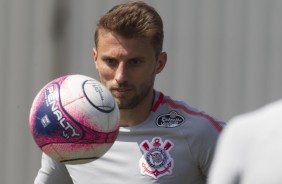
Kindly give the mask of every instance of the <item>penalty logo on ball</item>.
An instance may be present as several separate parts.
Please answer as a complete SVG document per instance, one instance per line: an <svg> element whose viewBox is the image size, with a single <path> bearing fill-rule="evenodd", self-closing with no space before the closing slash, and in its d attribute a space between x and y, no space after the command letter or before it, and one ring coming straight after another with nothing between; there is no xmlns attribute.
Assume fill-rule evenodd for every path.
<svg viewBox="0 0 282 184"><path fill-rule="evenodd" d="M54 83L54 84L46 89L44 94L46 107L43 108L49 108L54 116L55 118L55 120L52 119L53 122L58 122L59 124L62 128L62 136L67 139L81 136L81 133L78 132L79 128L80 127L75 127L69 123L68 119L66 118L69 116L66 116L61 107L59 99L59 85L56 83ZM51 122L47 114L45 114L41 120L41 122L44 128L46 128Z"/></svg>

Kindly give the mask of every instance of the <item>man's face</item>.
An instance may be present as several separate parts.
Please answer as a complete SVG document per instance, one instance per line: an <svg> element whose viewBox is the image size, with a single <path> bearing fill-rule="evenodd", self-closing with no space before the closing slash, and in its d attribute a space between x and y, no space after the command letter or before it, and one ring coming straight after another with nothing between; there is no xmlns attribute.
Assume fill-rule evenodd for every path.
<svg viewBox="0 0 282 184"><path fill-rule="evenodd" d="M160 57L156 58L155 52L148 39L135 39L137 38L126 39L116 34L104 30L100 30L99 35L98 47L93 49L94 61L100 77L100 81L110 90L116 101L120 109L132 109L148 99L147 97L149 93L153 91L153 87L156 74L160 72L163 68L167 57ZM165 62L164 59L157 59L159 58L165 58Z"/></svg>

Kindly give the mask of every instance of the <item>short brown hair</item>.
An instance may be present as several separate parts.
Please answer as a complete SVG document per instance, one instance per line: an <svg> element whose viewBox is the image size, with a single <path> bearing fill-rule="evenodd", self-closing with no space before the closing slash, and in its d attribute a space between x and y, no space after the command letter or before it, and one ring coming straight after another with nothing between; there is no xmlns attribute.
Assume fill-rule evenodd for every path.
<svg viewBox="0 0 282 184"><path fill-rule="evenodd" d="M158 54L162 51L164 34L163 31L163 24L162 20L160 16L154 8L141 1L136 1L134 2L131 1L115 6L110 10L103 16L102 16L97 25L97 28L95 32L95 43L97 47L98 45L99 29L104 29L104 30L113 32L118 34L125 38L150 38L152 45L155 49L156 54Z"/></svg>

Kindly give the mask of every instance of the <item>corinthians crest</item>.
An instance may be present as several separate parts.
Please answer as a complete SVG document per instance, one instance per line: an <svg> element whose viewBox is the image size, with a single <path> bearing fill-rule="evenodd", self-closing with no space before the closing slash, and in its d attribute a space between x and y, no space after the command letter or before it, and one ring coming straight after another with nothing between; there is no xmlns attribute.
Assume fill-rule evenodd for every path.
<svg viewBox="0 0 282 184"><path fill-rule="evenodd" d="M145 175L146 174L156 179L160 177L171 173L174 165L173 164L173 160L170 155L169 152L172 148L173 147L173 143L171 141L167 140L166 139L163 143L160 137L156 137L152 139L151 143L147 140L143 141L140 145L140 147L143 152L144 153L139 162L139 165L141 170L141 174Z"/></svg>

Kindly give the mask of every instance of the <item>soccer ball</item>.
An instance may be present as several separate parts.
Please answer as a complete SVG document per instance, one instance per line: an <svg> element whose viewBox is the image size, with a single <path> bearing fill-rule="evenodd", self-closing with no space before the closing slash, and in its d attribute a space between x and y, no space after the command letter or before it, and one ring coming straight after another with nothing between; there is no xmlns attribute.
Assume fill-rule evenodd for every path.
<svg viewBox="0 0 282 184"><path fill-rule="evenodd" d="M82 75L67 75L58 78L50 82L43 87L36 96L31 107L29 119L30 131L36 143L43 152L55 160L67 164L83 164L97 159L108 151L118 136L119 126L119 109L112 95L108 89L95 79Z"/></svg>

